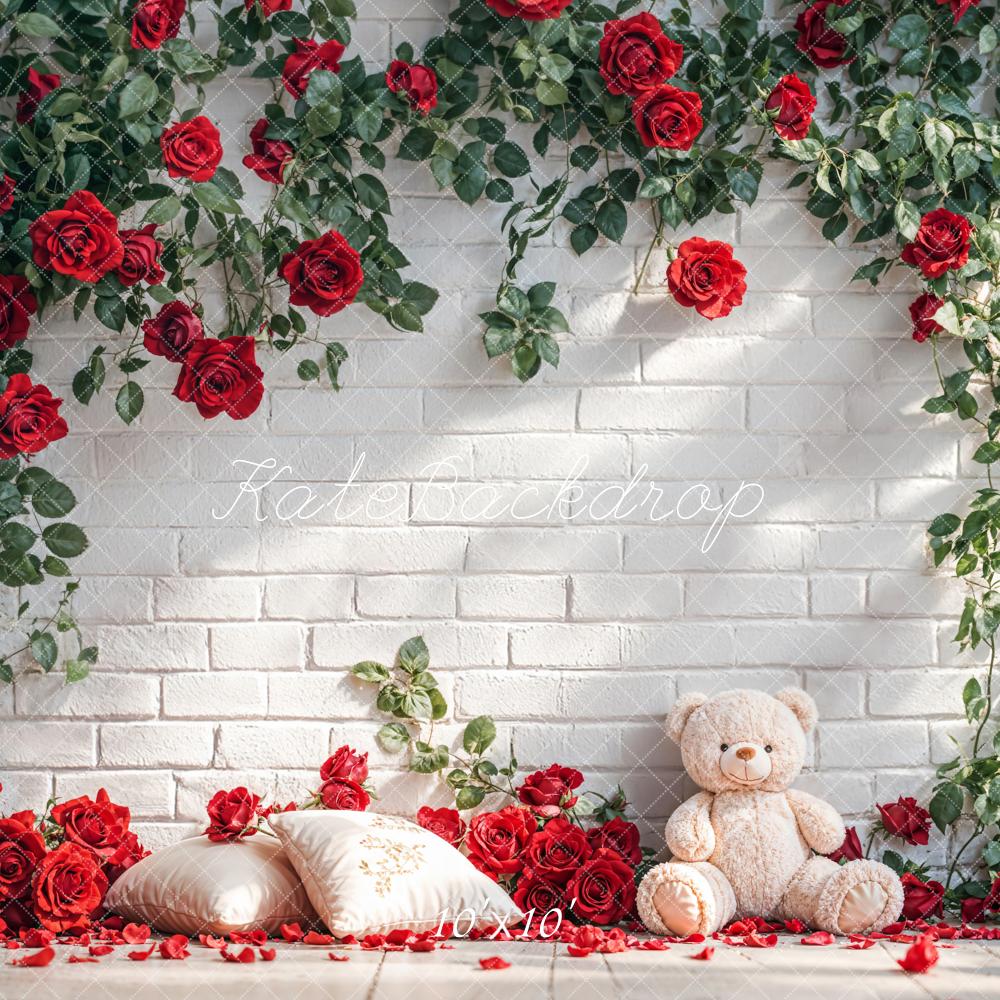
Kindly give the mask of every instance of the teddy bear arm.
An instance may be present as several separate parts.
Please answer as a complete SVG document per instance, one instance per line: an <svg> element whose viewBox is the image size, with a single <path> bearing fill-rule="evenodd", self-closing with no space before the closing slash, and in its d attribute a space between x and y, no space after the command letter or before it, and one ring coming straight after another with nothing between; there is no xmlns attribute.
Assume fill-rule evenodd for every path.
<svg viewBox="0 0 1000 1000"><path fill-rule="evenodd" d="M702 791L681 804L674 812L668 821L665 832L666 845L676 859L688 862L707 861L715 851L715 835L711 820L711 804L714 797L711 793Z"/></svg>
<svg viewBox="0 0 1000 1000"><path fill-rule="evenodd" d="M797 790L788 790L787 795L789 804L796 818L800 830L807 844L819 854L830 854L842 845L845 837L845 826L839 813L828 803L808 793Z"/></svg>

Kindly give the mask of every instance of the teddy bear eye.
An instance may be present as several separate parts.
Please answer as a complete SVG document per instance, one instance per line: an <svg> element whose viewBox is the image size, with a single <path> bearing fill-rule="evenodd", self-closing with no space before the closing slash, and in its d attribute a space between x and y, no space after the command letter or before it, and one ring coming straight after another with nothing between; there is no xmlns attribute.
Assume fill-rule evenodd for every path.
<svg viewBox="0 0 1000 1000"><path fill-rule="evenodd" d="M764 749L766 753L771 753L773 749L771 745L766 745Z"/></svg>
<svg viewBox="0 0 1000 1000"><path fill-rule="evenodd" d="M724 752L728 750L729 746L727 743L722 743L720 747L720 751Z"/></svg>

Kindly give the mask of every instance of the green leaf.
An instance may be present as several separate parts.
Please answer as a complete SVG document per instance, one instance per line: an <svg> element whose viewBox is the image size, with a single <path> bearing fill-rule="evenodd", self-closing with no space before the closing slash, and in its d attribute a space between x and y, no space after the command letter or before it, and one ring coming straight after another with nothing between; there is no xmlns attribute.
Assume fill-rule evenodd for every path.
<svg viewBox="0 0 1000 1000"><path fill-rule="evenodd" d="M376 734L376 738L381 747L388 752L393 753L401 752L409 745L411 737L408 728L401 723L389 723L382 726Z"/></svg>
<svg viewBox="0 0 1000 1000"><path fill-rule="evenodd" d="M727 175L733 194L748 205L752 205L757 198L759 185L758 178L749 170L742 170L738 171L730 171Z"/></svg>
<svg viewBox="0 0 1000 1000"><path fill-rule="evenodd" d="M168 195L154 202L146 212L142 219L143 225L152 223L159 225L168 223L179 216L182 210L182 205L179 199L174 195Z"/></svg>
<svg viewBox="0 0 1000 1000"><path fill-rule="evenodd" d="M957 530L961 523L960 517L954 514L948 513L936 516L928 528L928 533L934 536L945 536L953 533Z"/></svg>
<svg viewBox="0 0 1000 1000"><path fill-rule="evenodd" d="M507 177L519 177L530 173L530 165L527 155L518 144L508 141L503 141L494 150L494 162L498 170Z"/></svg>
<svg viewBox="0 0 1000 1000"><path fill-rule="evenodd" d="M994 441L988 441L979 446L979 447L973 455L973 461L983 464L991 464L1000 460L1000 442Z"/></svg>
<svg viewBox="0 0 1000 1000"><path fill-rule="evenodd" d="M482 755L495 740L497 733L494 721L486 716L480 716L469 722L463 733L463 746L466 752L478 756Z"/></svg>
<svg viewBox="0 0 1000 1000"><path fill-rule="evenodd" d="M126 308L124 300L118 296L110 297L101 295L94 300L94 314L103 325L116 332L122 332L126 321Z"/></svg>
<svg viewBox="0 0 1000 1000"><path fill-rule="evenodd" d="M568 89L562 83L554 82L545 78L541 78L537 82L535 89L535 94L540 103L547 106L558 106L566 103L569 97Z"/></svg>
<svg viewBox="0 0 1000 1000"><path fill-rule="evenodd" d="M493 358L504 355L513 350L522 337L519 330L515 328L509 328L489 327L484 334L484 346L488 357Z"/></svg>
<svg viewBox="0 0 1000 1000"><path fill-rule="evenodd" d="M76 683L85 679L89 676L90 670L90 665L77 659L67 659L64 664L66 683Z"/></svg>
<svg viewBox="0 0 1000 1000"><path fill-rule="evenodd" d="M35 634L30 643L31 652L36 661L40 664L45 672L49 672L55 664L58 656L58 650L56 642L53 636L47 632L41 632Z"/></svg>
<svg viewBox="0 0 1000 1000"><path fill-rule="evenodd" d="M381 683L390 679L390 673L388 668L383 665L373 661L361 661L351 668L351 673L355 676L364 681L370 683Z"/></svg>
<svg viewBox="0 0 1000 1000"><path fill-rule="evenodd" d="M945 783L936 791L929 804L928 809L935 824L942 833L946 831L947 827L958 819L961 814L964 801L963 789L958 785L953 783Z"/></svg>
<svg viewBox="0 0 1000 1000"><path fill-rule="evenodd" d="M310 359L304 359L297 365L297 373L299 378L303 381L311 381L318 380L320 375L320 369L318 364L314 361Z"/></svg>
<svg viewBox="0 0 1000 1000"><path fill-rule="evenodd" d="M151 109L158 99L159 92L153 79L144 73L139 72L126 86L119 97L119 113L123 119L136 118Z"/></svg>
<svg viewBox="0 0 1000 1000"><path fill-rule="evenodd" d="M36 513L43 517L53 518L66 516L76 506L76 499L70 488L61 482L51 479L37 487L31 494L31 504Z"/></svg>
<svg viewBox="0 0 1000 1000"><path fill-rule="evenodd" d="M137 383L128 380L121 388L116 397L115 406L118 414L125 424L130 424L142 410L144 403L144 395L141 386Z"/></svg>
<svg viewBox="0 0 1000 1000"><path fill-rule="evenodd" d="M64 577L69 576L71 572L67 564L62 560L52 555L48 555L43 559L42 566L44 572L52 576L59 577Z"/></svg>
<svg viewBox="0 0 1000 1000"><path fill-rule="evenodd" d="M364 141L372 142L376 139L383 125L383 109L374 103L362 107L354 116L353 121L354 132Z"/></svg>
<svg viewBox="0 0 1000 1000"><path fill-rule="evenodd" d="M14 678L13 670L9 662L5 660L0 660L0 681L9 684L13 682Z"/></svg>
<svg viewBox="0 0 1000 1000"><path fill-rule="evenodd" d="M921 214L916 205L906 200L902 200L896 203L894 210L894 220L897 228L905 239L912 239L916 234L920 226Z"/></svg>
<svg viewBox="0 0 1000 1000"><path fill-rule="evenodd" d="M941 160L949 153L954 143L955 135L950 126L941 121L931 119L926 122L923 129L924 143L934 160Z"/></svg>
<svg viewBox="0 0 1000 1000"><path fill-rule="evenodd" d="M593 225L589 223L575 227L570 236L570 242L573 249L578 255L582 255L593 246L598 236L597 228Z"/></svg>
<svg viewBox="0 0 1000 1000"><path fill-rule="evenodd" d="M63 28L51 18L41 13L33 12L18 14L14 19L14 27L25 36L35 37L56 38L63 34Z"/></svg>
<svg viewBox="0 0 1000 1000"><path fill-rule="evenodd" d="M430 662L429 652L422 636L415 636L403 643L398 652L398 656L400 667L411 675L427 669Z"/></svg>
<svg viewBox="0 0 1000 1000"><path fill-rule="evenodd" d="M19 522L11 521L0 527L0 542L4 547L20 553L28 552L34 544L38 536L31 528Z"/></svg>
<svg viewBox="0 0 1000 1000"><path fill-rule="evenodd" d="M15 484L5 480L0 482L0 516L11 516L21 513L23 509L21 493Z"/></svg>
<svg viewBox="0 0 1000 1000"><path fill-rule="evenodd" d="M417 742L410 762L410 770L417 773L433 773L441 770L447 766L450 758L447 746L443 745L433 747L421 742Z"/></svg>
<svg viewBox="0 0 1000 1000"><path fill-rule="evenodd" d="M193 184L191 190L195 199L201 206L209 211L231 214L241 214L242 210L237 202L235 201L217 185L210 181Z"/></svg>
<svg viewBox="0 0 1000 1000"><path fill-rule="evenodd" d="M329 378L332 386L335 390L339 390L339 373L341 365L347 360L348 355L346 349L338 342L331 342L326 345L324 356L327 372Z"/></svg>
<svg viewBox="0 0 1000 1000"><path fill-rule="evenodd" d="M609 239L617 243L621 242L627 228L627 212L623 203L615 199L607 199L598 210L595 221L598 231Z"/></svg>
<svg viewBox="0 0 1000 1000"><path fill-rule="evenodd" d="M456 806L459 810L465 810L472 809L480 805L485 797L486 791L483 787L470 785L466 785L456 790L455 796Z"/></svg>
<svg viewBox="0 0 1000 1000"><path fill-rule="evenodd" d="M899 17L890 31L887 39L888 44L898 49L907 50L914 49L928 39L929 29L927 22L920 14L910 13Z"/></svg>
<svg viewBox="0 0 1000 1000"><path fill-rule="evenodd" d="M379 179L370 174L362 174L354 178L354 184L359 200L362 205L374 211L389 213L389 199L386 189Z"/></svg>
<svg viewBox="0 0 1000 1000"><path fill-rule="evenodd" d="M87 547L88 542L85 533L76 525L66 522L59 522L48 526L42 530L42 538L47 548L55 555L62 558L70 558L80 555Z"/></svg>

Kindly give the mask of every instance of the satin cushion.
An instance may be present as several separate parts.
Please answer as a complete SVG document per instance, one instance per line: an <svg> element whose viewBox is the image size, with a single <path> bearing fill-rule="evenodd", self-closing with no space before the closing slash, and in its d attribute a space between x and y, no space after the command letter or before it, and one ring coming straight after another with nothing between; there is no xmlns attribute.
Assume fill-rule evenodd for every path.
<svg viewBox="0 0 1000 1000"><path fill-rule="evenodd" d="M299 877L275 837L259 834L238 843L213 843L206 837L189 838L151 854L126 871L111 887L105 901L106 908L131 921L147 923L161 931L192 936L202 933L218 934L259 928L277 934L282 923L298 922L303 926L316 923L316 916Z"/></svg>
<svg viewBox="0 0 1000 1000"><path fill-rule="evenodd" d="M435 930L444 922L454 922L465 933L468 926L486 927L515 924L524 915L500 886L476 869L461 852L441 838L407 820L391 816L353 811L318 810L274 814L268 820L301 878L312 903L327 928L337 937L383 933L402 926L416 931Z"/></svg>

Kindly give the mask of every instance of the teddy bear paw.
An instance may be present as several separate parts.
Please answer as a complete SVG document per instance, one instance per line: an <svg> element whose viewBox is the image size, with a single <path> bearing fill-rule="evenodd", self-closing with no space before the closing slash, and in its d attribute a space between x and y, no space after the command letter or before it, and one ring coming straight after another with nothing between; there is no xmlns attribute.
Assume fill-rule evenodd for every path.
<svg viewBox="0 0 1000 1000"><path fill-rule="evenodd" d="M850 888L843 898L837 919L838 929L844 934L860 933L875 924L885 908L888 898L888 894L883 886L873 881L865 881Z"/></svg>
<svg viewBox="0 0 1000 1000"><path fill-rule="evenodd" d="M713 888L704 875L686 864L667 863L659 866L648 873L640 886L638 897L639 914L648 928L655 932L680 937L695 933L708 933L715 929L716 918Z"/></svg>
<svg viewBox="0 0 1000 1000"><path fill-rule="evenodd" d="M817 922L821 927L844 934L869 933L880 930L898 918L903 902L902 886L897 875L885 865L871 860L859 859L842 866L824 886L817 907Z"/></svg>

